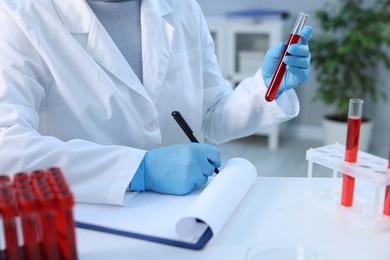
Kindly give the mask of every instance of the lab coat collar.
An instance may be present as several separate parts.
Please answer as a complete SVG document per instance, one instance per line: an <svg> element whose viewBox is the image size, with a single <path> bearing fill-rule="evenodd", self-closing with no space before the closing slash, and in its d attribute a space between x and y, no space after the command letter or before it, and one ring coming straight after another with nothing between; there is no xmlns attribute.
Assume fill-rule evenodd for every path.
<svg viewBox="0 0 390 260"><path fill-rule="evenodd" d="M171 11L171 8L165 0L143 0L141 7L141 20L142 42L143 74L143 83L149 94L153 102L156 104L163 84L168 67L169 59L171 51L171 45L174 32L174 28L166 19Z"/></svg>
<svg viewBox="0 0 390 260"><path fill-rule="evenodd" d="M97 62L109 72L119 79L124 83L130 88L136 91L146 98L146 99L150 99L148 95L137 76L124 57L107 32L103 26L94 15L92 22L90 30L88 36L88 40L86 50L94 59Z"/></svg>
<svg viewBox="0 0 390 260"><path fill-rule="evenodd" d="M69 31L71 33L88 33L91 27L92 22L95 15L89 7L88 3L84 0L52 0L53 4L57 10L58 14L62 21ZM157 16L163 16L171 12L171 8L167 2L163 0L141 0L143 4L148 4Z"/></svg>
<svg viewBox="0 0 390 260"><path fill-rule="evenodd" d="M83 46L92 58L109 72L119 79L129 87L140 93L145 98L149 99L148 95L132 69L123 56L103 26L98 20L93 12L85 0L52 0L53 4L56 9L60 19L64 25L71 34L85 34L87 38L87 45Z"/></svg>
<svg viewBox="0 0 390 260"><path fill-rule="evenodd" d="M61 20L64 25L70 33L75 34L89 33L93 19L94 15L93 11L89 7L89 6L85 0L65 0L67 1L59 0L52 0L53 5L54 5Z"/></svg>
<svg viewBox="0 0 390 260"><path fill-rule="evenodd" d="M174 29L164 18L172 11L168 3L164 0L142 0L141 7L142 54L143 64L143 86L125 59L95 15L85 0L51 0L63 24L71 34L88 34L88 42L85 50L103 67L131 88L138 92L147 99L151 99L153 103L156 103L161 90L166 71L168 66L170 50Z"/></svg>
<svg viewBox="0 0 390 260"><path fill-rule="evenodd" d="M159 16L163 16L168 14L172 12L172 10L169 4L164 0L141 0L143 4L148 4L155 13Z"/></svg>

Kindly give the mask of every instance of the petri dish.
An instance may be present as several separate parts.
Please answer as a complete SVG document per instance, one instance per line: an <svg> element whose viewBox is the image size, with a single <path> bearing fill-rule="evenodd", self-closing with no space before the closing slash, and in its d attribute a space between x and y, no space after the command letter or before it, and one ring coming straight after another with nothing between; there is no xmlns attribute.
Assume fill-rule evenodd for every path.
<svg viewBox="0 0 390 260"><path fill-rule="evenodd" d="M264 243L259 243L252 246L248 249L245 255L245 260L320 260L320 259L316 252L309 248L299 244L286 242L262 242Z"/></svg>

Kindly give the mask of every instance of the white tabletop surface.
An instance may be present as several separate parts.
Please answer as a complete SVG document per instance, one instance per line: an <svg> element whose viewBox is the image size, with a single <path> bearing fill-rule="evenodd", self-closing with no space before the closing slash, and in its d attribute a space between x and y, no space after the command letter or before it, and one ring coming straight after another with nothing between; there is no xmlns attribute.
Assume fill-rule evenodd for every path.
<svg viewBox="0 0 390 260"><path fill-rule="evenodd" d="M275 245L280 248L286 246L303 247L315 253L321 260L372 260L390 260L390 232L375 233L335 214L327 211L308 200L306 187L308 179L304 178L286 178L259 178L224 227L220 234L207 244L204 249L197 251L179 248L146 241L99 232L82 229L76 229L79 259L107 260L105 259L133 259L245 259L246 253L250 247L256 244L263 248ZM313 180L327 186L331 180L324 178L317 178Z"/></svg>

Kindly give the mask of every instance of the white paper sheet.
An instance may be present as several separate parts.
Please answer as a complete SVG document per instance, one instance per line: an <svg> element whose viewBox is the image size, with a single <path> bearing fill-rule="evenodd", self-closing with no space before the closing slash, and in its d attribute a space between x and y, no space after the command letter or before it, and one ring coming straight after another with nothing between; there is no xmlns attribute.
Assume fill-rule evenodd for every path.
<svg viewBox="0 0 390 260"><path fill-rule="evenodd" d="M102 205L78 203L74 209L74 213L76 222L85 223L111 229L184 242L195 243L209 226L213 233L213 238L217 235L253 184L257 176L256 168L247 160L240 158L234 158L227 162L227 163L217 176L211 178L207 186L196 190L189 194L184 196L163 195L151 192L141 192L135 195L135 196L128 194L129 199L125 199L125 206L120 206ZM197 221L197 219L203 221L204 223Z"/></svg>

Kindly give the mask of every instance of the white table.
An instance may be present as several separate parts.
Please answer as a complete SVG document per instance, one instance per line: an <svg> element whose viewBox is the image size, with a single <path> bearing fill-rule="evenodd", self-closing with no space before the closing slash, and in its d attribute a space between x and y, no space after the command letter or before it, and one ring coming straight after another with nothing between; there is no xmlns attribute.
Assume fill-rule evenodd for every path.
<svg viewBox="0 0 390 260"><path fill-rule="evenodd" d="M197 251L168 246L156 243L82 229L77 229L77 242L80 259L91 259L95 260L104 259L187 259L244 259L248 248L255 244L284 243L301 245L312 250L323 260L372 260L390 260L390 232L376 234L364 228L321 208L307 200L307 178L259 178L256 182L239 207L229 220L219 235L207 244L203 250ZM329 185L330 179L324 178L313 179L324 185Z"/></svg>

